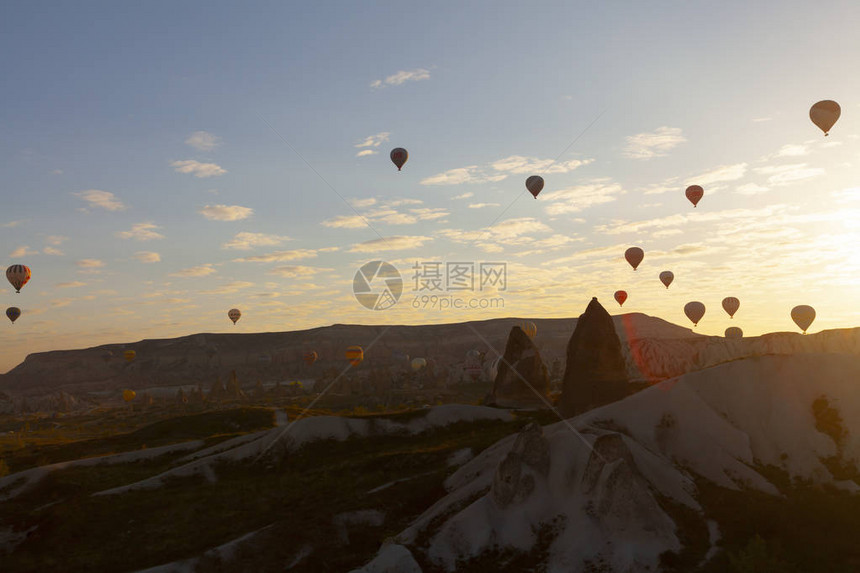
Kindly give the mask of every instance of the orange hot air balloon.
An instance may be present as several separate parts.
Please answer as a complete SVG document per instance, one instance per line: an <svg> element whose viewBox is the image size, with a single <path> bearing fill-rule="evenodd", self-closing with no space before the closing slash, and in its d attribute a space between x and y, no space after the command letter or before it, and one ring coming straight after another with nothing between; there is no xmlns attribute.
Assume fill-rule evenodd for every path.
<svg viewBox="0 0 860 573"><path fill-rule="evenodd" d="M135 358L137 353L133 350L127 350L123 352L124 359L128 362L132 362Z"/></svg>
<svg viewBox="0 0 860 573"><path fill-rule="evenodd" d="M620 306L623 306L623 303L627 300L628 296L625 290L619 290L614 293L614 297L617 302L618 302Z"/></svg>
<svg viewBox="0 0 860 573"><path fill-rule="evenodd" d="M725 330L725 337L728 339L739 339L743 337L743 331L738 327L730 327Z"/></svg>
<svg viewBox="0 0 860 573"><path fill-rule="evenodd" d="M132 390L128 389L123 391L122 397L125 402L130 402L134 400L136 396L136 392Z"/></svg>
<svg viewBox="0 0 860 573"><path fill-rule="evenodd" d="M240 318L242 314L240 310L235 308L228 310L228 318L233 322L234 326Z"/></svg>
<svg viewBox="0 0 860 573"><path fill-rule="evenodd" d="M530 321L524 321L519 324L521 329L530 339L535 337L537 328L535 323Z"/></svg>
<svg viewBox="0 0 860 573"><path fill-rule="evenodd" d="M357 366L363 361L364 355L362 347L358 346L351 346L347 348L345 355L348 360L352 366Z"/></svg>
<svg viewBox="0 0 860 573"><path fill-rule="evenodd" d="M811 107L809 114L811 121L824 132L826 137L829 131L840 117L841 113L841 108L837 102L830 100L824 100L818 102Z"/></svg>
<svg viewBox="0 0 860 573"><path fill-rule="evenodd" d="M685 194L688 200L693 204L695 209L697 204L701 199L703 197L704 191L702 187L698 185L692 185L686 188Z"/></svg>
<svg viewBox="0 0 860 573"><path fill-rule="evenodd" d="M7 279L16 290L16 292L20 293L20 289L31 279L31 271L29 267L19 264L15 264L8 267L6 271L6 275Z"/></svg>
<svg viewBox="0 0 860 573"><path fill-rule="evenodd" d="M315 351L308 351L303 354L303 360L308 366L312 366L318 358L318 353Z"/></svg>
<svg viewBox="0 0 860 573"><path fill-rule="evenodd" d="M626 250L624 256L628 263L632 266L635 271L644 258L644 252L641 248L637 247L631 247Z"/></svg>
<svg viewBox="0 0 860 573"><path fill-rule="evenodd" d="M738 298L733 297L727 297L722 300L722 308L728 313L731 319L739 308L740 303Z"/></svg>
<svg viewBox="0 0 860 573"><path fill-rule="evenodd" d="M684 308L684 313L694 324L695 327L705 314L705 306L702 302L694 301L686 304Z"/></svg>
<svg viewBox="0 0 860 573"><path fill-rule="evenodd" d="M660 273L659 277L660 281L666 286L667 290L674 279L674 274L670 271L664 271Z"/></svg>
<svg viewBox="0 0 860 573"><path fill-rule="evenodd" d="M803 332L805 335L807 330L810 327L816 316L816 313L813 307L806 305L800 305L793 308L790 313L792 319Z"/></svg>
<svg viewBox="0 0 860 573"><path fill-rule="evenodd" d="M396 165L399 172L408 159L408 151L403 148L394 148L390 153L390 158L392 162Z"/></svg>
<svg viewBox="0 0 860 573"><path fill-rule="evenodd" d="M544 179L540 176L534 175L527 178L525 185L527 189L534 197L536 199L538 195L544 187Z"/></svg>

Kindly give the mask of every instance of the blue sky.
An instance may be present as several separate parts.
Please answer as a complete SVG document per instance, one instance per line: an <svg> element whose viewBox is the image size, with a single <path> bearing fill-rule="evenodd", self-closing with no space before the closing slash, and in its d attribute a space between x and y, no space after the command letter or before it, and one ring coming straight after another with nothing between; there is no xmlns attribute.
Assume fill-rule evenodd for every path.
<svg viewBox="0 0 860 573"><path fill-rule="evenodd" d="M0 331L0 371L13 367L29 352L200 332L287 330L340 322L448 322L496 316L578 316L592 295L618 313L611 297L616 288L631 293L624 307L689 325L681 310L688 300L702 300L709 309L698 329L713 335L736 323L748 334L794 329L787 312L795 304L812 304L819 312L813 330L859 324L857 243L860 80L855 72L860 8L855 2L731 2L667 1L539 3L167 3L21 3L4 6L0 20L0 74L5 88L0 114L0 249L8 263L29 264L34 279L18 294L7 288L0 304L21 306L23 317ZM503 309L491 311L417 311L404 303L383 313L364 310L351 295L352 277L359 265L374 258L394 261L407 278L413 261L507 261L509 282ZM843 115L827 139L808 119L808 107L822 98L840 101ZM647 258L635 274L622 259L625 247L643 246ZM407 147L411 158L399 174L386 157L395 146ZM547 182L537 202L524 189L523 180L536 172ZM705 198L694 211L682 193L691 182L705 187ZM718 307L724 295L741 298L741 310L732 322ZM676 284L665 293L655 276L666 268L675 271ZM231 306L245 313L235 328L225 316Z"/></svg>

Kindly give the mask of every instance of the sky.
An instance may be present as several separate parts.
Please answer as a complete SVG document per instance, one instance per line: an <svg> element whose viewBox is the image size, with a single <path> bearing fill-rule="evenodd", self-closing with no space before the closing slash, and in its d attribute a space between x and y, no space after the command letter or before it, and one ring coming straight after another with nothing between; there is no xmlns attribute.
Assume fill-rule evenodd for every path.
<svg viewBox="0 0 860 573"><path fill-rule="evenodd" d="M457 2L415 3L289 2L5 3L0 10L0 252L6 265L26 264L34 275L19 295L7 284L0 305L21 307L22 317L0 328L0 371L8 371L33 352L214 332L289 331L337 323L425 324L507 317L577 317L594 295L611 313L642 312L692 328L682 309L688 301L702 301L708 310L695 331L716 336L737 325L748 335L797 330L789 315L793 306L808 303L818 312L810 331L860 326L860 260L855 253L860 237L860 76L856 74L860 4L853 2L667 0L651 2ZM403 277L402 294L394 307L368 310L352 294L357 269L374 259L391 263ZM827 98L840 102L843 114L827 138L809 119L809 106ZM535 200L523 186L529 175L542 175L546 187ZM392 147L408 148L409 160L399 173L388 157ZM695 209L683 194L691 183L704 187L704 197ZM636 272L622 256L633 245L646 251ZM505 270L505 281L480 279L480 266ZM719 306L727 295L742 302L733 320ZM676 281L666 290L656 277L671 269ZM612 299L616 289L629 292L622 309ZM235 326L226 316L232 307L244 314ZM474 287L457 282L472 271ZM441 269L441 288L431 279Z"/></svg>

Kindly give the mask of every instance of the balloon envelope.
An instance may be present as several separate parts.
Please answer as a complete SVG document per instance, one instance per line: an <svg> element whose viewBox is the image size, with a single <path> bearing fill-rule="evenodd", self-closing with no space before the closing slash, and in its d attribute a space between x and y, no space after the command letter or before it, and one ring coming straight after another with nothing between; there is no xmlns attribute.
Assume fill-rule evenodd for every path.
<svg viewBox="0 0 860 573"><path fill-rule="evenodd" d="M315 351L308 351L303 353L303 358L304 362L309 366L313 365L318 358L318 353Z"/></svg>
<svg viewBox="0 0 860 573"><path fill-rule="evenodd" d="M623 306L623 303L627 300L628 296L626 292L626 291L621 290L614 292L614 297L617 302L618 302L620 306Z"/></svg>
<svg viewBox="0 0 860 573"><path fill-rule="evenodd" d="M697 204L701 199L703 197L704 191L702 187L697 185L692 185L686 188L685 194L688 200L696 207Z"/></svg>
<svg viewBox="0 0 860 573"><path fill-rule="evenodd" d="M824 132L826 137L829 131L840 117L841 113L841 108L837 102L830 100L824 100L818 102L811 107L809 114L811 121Z"/></svg>
<svg viewBox="0 0 860 573"><path fill-rule="evenodd" d="M687 317L696 325L701 320L705 313L705 306L702 302L694 301L686 304L684 308L684 312Z"/></svg>
<svg viewBox="0 0 860 573"><path fill-rule="evenodd" d="M233 308L229 310L227 314L228 314L229 319L234 323L234 326L239 319L240 319L241 315L241 311L238 309Z"/></svg>
<svg viewBox="0 0 860 573"><path fill-rule="evenodd" d="M16 290L16 292L20 292L20 290L31 278L31 269L25 265L15 264L8 267L6 271L6 275L7 279Z"/></svg>
<svg viewBox="0 0 860 573"><path fill-rule="evenodd" d="M791 318L802 331L805 334L808 328L810 327L816 316L816 313L813 307L806 305L800 305L795 307L791 311Z"/></svg>
<svg viewBox="0 0 860 573"><path fill-rule="evenodd" d="M733 297L727 297L722 300L722 306L725 311L732 318L739 308L740 303L738 298Z"/></svg>
<svg viewBox="0 0 860 573"><path fill-rule="evenodd" d="M408 151L403 148L394 148L390 153L390 158L392 162L396 165L399 171L408 159Z"/></svg>
<svg viewBox="0 0 860 573"><path fill-rule="evenodd" d="M11 322L13 323L18 319L21 314L21 310L16 307L10 307L6 309L6 315Z"/></svg>
<svg viewBox="0 0 860 573"><path fill-rule="evenodd" d="M525 184L527 189L534 197L536 199L538 195L544 187L544 179L540 176L535 175L528 177Z"/></svg>
<svg viewBox="0 0 860 573"><path fill-rule="evenodd" d="M664 271L660 273L659 278L660 280L665 286L668 290L670 284L674 281L674 274L670 271Z"/></svg>
<svg viewBox="0 0 860 573"><path fill-rule="evenodd" d="M644 258L644 252L641 248L637 247L630 247L625 252L625 258L635 271L641 262Z"/></svg>
<svg viewBox="0 0 860 573"><path fill-rule="evenodd" d="M128 389L123 391L123 400L127 402L131 402L136 396L136 392Z"/></svg>
<svg viewBox="0 0 860 573"><path fill-rule="evenodd" d="M362 347L358 346L351 346L347 348L345 355L348 360L352 366L358 366L363 360L364 356Z"/></svg>
<svg viewBox="0 0 860 573"><path fill-rule="evenodd" d="M730 327L725 330L725 337L729 339L739 339L743 337L743 331L738 327Z"/></svg>
<svg viewBox="0 0 860 573"><path fill-rule="evenodd" d="M127 350L123 352L124 359L128 362L130 362L134 360L136 356L136 352L133 350Z"/></svg>
<svg viewBox="0 0 860 573"><path fill-rule="evenodd" d="M519 326L525 334L532 338L536 335L537 328L535 323L530 321L522 321Z"/></svg>
<svg viewBox="0 0 860 573"><path fill-rule="evenodd" d="M427 365L426 359L418 357L419 358L414 358L411 362L411 366L414 371L418 371L419 370Z"/></svg>

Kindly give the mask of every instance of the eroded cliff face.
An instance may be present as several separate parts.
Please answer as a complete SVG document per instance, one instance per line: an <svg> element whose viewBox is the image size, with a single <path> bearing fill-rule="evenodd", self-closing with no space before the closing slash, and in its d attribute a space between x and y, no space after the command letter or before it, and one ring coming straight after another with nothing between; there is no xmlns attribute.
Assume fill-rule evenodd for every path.
<svg viewBox="0 0 860 573"><path fill-rule="evenodd" d="M562 415L569 416L621 399L628 394L628 379L624 355L612 318L595 297L580 317L568 344L561 399L559 404Z"/></svg>
<svg viewBox="0 0 860 573"><path fill-rule="evenodd" d="M530 337L518 326L514 326L510 332L503 357L498 366L498 370L490 402L495 405L503 407L544 407L548 404L549 380L548 373L538 349Z"/></svg>

